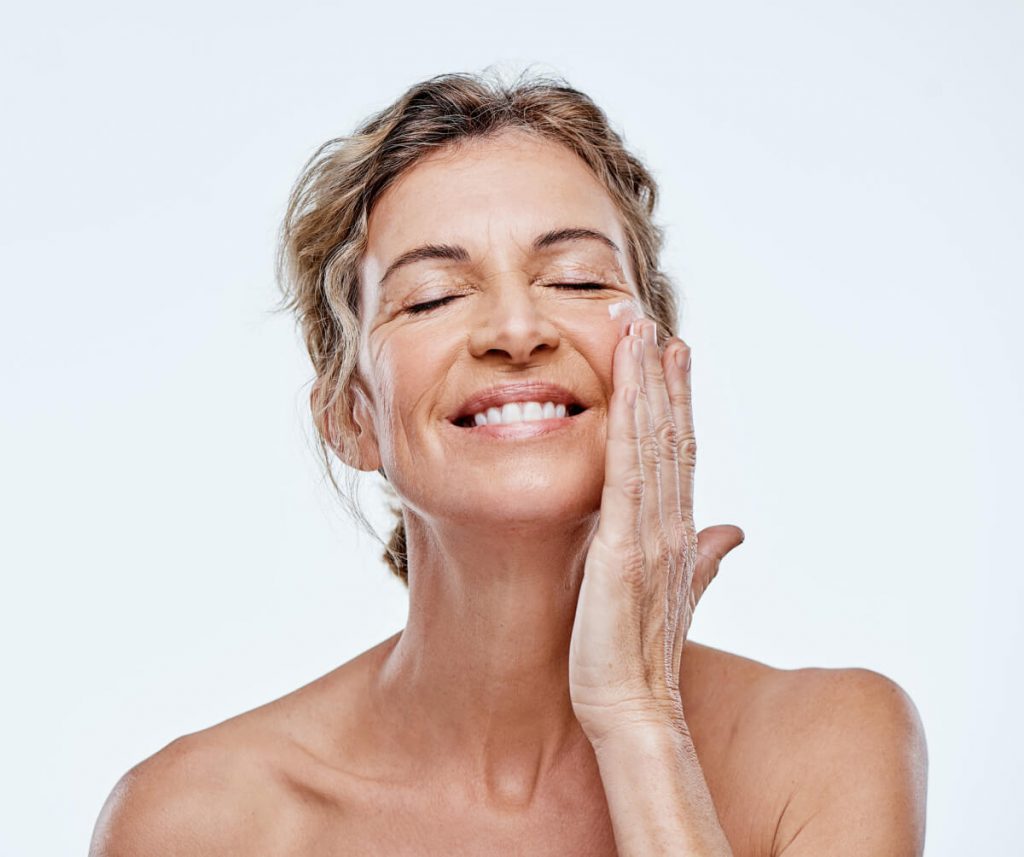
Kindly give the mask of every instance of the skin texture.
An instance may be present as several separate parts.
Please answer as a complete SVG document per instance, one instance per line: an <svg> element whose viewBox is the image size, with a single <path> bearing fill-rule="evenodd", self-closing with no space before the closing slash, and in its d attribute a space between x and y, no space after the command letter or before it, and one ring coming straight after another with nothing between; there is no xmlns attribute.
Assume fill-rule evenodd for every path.
<svg viewBox="0 0 1024 857"><path fill-rule="evenodd" d="M125 774L100 814L91 854L95 856L176 854L616 854L615 833L593 740L609 720L582 713L580 685L570 685L570 651L587 554L600 523L617 348L627 348L622 319L610 316L608 307L638 294L625 256L594 240L564 241L534 252L532 239L548 230L574 226L600 231L625 251L621 220L609 196L579 158L556 145L515 132L442 152L420 162L388 189L372 213L362 276L362 340L353 417L359 430L356 467L385 470L408 508L410 611L406 629L293 694L173 743ZM922 847L926 755L920 721L909 697L891 680L866 670L779 670L689 641L679 641L677 693L638 698L677 701L723 835L734 855L919 854ZM471 442L447 420L471 394L493 383L538 377L567 387L589 408L568 427L543 437ZM404 251L426 243L462 245L469 261L429 260L402 268L379 285L387 266ZM610 623L606 596L586 613L592 640ZM452 297L424 314L408 313L410 305ZM601 290L568 290L558 284L594 282ZM604 711L623 711L618 699L600 701ZM729 550L725 534L718 532L717 556Z"/></svg>

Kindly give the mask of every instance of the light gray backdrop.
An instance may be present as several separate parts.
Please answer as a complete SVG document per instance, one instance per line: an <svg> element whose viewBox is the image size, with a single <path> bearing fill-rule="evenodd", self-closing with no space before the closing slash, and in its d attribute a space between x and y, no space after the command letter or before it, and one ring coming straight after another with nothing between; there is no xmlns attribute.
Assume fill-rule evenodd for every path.
<svg viewBox="0 0 1024 857"><path fill-rule="evenodd" d="M291 182L315 147L386 104L413 82L441 72L538 64L594 96L663 184L659 219L670 229L666 261L683 294L682 336L693 345L698 461L697 524L738 522L748 534L698 608L692 638L779 666L866 666L907 688L922 712L931 754L928 854L1019 854L1022 755L1020 497L1024 411L1022 391L1022 6L1015 2L735 2L666 4L292 3L79 4L66 1L9 10L0 40L3 123L0 152L3 539L0 647L4 690L0 851L5 857L83 853L101 803L121 773L171 740L263 703L318 676L403 627L407 596L322 486L311 447L307 401L310 366L289 318L273 315L272 245ZM375 482L364 493L381 527L387 522Z"/></svg>

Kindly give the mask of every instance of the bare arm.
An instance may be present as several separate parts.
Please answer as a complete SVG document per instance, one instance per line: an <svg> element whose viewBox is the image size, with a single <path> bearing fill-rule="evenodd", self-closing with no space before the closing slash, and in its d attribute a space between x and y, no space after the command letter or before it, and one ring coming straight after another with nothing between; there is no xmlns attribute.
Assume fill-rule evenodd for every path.
<svg viewBox="0 0 1024 857"><path fill-rule="evenodd" d="M764 844L773 857L920 857L924 847L927 763L925 736L916 707L899 685L878 673L862 669L808 669L789 672L758 701L759 741L770 743L778 774L771 788L778 790L783 808ZM652 725L614 731L594 746L621 857L636 855L732 855L719 822L694 749L686 730Z"/></svg>
<svg viewBox="0 0 1024 857"><path fill-rule="evenodd" d="M733 853L718 820L707 785L689 734L676 726L651 726L617 729L594 747L612 821L619 857L646 855L692 855L698 857L731 857Z"/></svg>

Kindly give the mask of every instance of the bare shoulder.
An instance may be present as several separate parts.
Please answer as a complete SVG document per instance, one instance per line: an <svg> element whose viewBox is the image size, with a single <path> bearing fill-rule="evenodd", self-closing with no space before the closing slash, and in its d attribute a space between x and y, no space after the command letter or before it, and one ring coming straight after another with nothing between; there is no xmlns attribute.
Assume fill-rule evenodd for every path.
<svg viewBox="0 0 1024 857"><path fill-rule="evenodd" d="M305 846L319 814L327 806L335 807L345 796L338 789L339 772L331 767L337 734L342 730L347 709L344 701L354 699L362 667L394 641L392 637L316 680L277 699L198 732L180 737L124 774L108 796L96 824L89 857L191 857L201 855L277 855L309 852Z"/></svg>
<svg viewBox="0 0 1024 857"><path fill-rule="evenodd" d="M826 853L833 855L917 855L923 851L927 766L927 752L923 727L916 706L902 687L888 677L867 669L780 669L752 659L688 641L681 678L684 709L723 826L744 853L796 856Z"/></svg>
<svg viewBox="0 0 1024 857"><path fill-rule="evenodd" d="M279 788L267 746L253 740L242 730L221 725L177 739L127 772L115 785L98 817L89 857L147 857L279 853L274 847L288 831L287 803L281 800L283 789Z"/></svg>
<svg viewBox="0 0 1024 857"><path fill-rule="evenodd" d="M860 668L832 669L808 668L765 673L753 696L756 728L770 746L781 780L776 785L787 798L777 822L770 853L796 857L827 852L833 855L918 855L923 853L927 770L927 751L923 727L916 705L900 685L880 673Z"/></svg>
<svg viewBox="0 0 1024 857"><path fill-rule="evenodd" d="M805 668L792 670L776 670L759 690L760 700L768 712L774 709L776 723L791 740L801 742L813 739L824 740L831 745L853 743L855 749L868 750L880 739L923 738L923 730L917 708L905 690L893 680L875 671L861 668Z"/></svg>

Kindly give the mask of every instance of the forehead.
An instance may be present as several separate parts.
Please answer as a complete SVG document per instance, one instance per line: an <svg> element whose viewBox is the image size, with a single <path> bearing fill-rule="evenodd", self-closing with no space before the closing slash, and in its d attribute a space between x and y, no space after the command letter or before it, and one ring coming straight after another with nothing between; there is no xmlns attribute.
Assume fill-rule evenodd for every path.
<svg viewBox="0 0 1024 857"><path fill-rule="evenodd" d="M620 215L609 193L581 159L563 145L517 130L481 140L470 141L428 156L406 171L378 200L368 221L368 241L361 272L365 287L375 288L391 261L408 249L425 244L460 244L468 249L475 263L497 252L503 261L514 261L506 254L529 254L532 240L543 231L567 227L595 229L609 236L622 250L626 249ZM606 258L614 252L595 241L578 241L554 247L549 252L570 252Z"/></svg>

